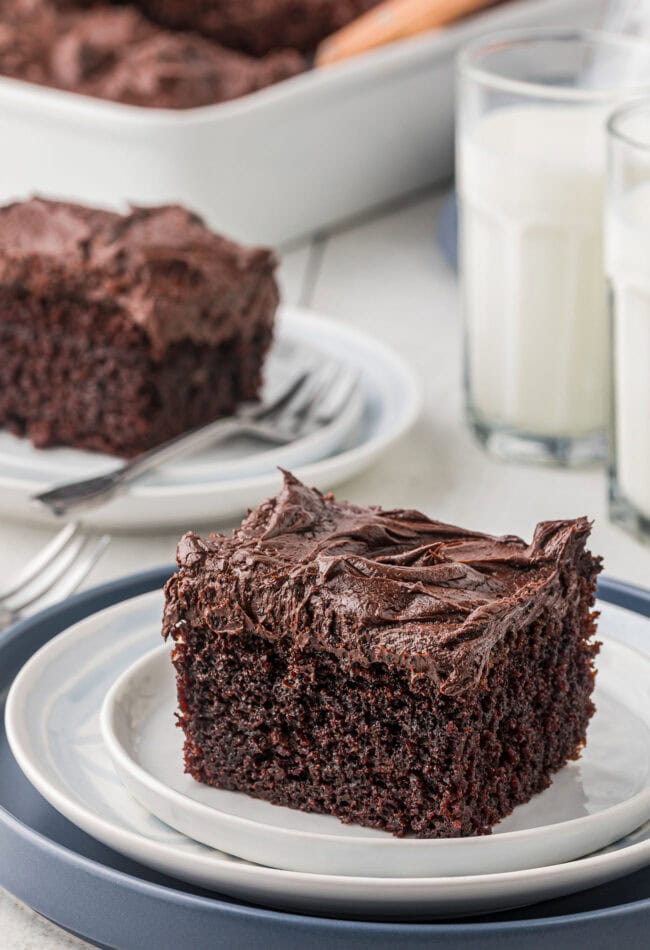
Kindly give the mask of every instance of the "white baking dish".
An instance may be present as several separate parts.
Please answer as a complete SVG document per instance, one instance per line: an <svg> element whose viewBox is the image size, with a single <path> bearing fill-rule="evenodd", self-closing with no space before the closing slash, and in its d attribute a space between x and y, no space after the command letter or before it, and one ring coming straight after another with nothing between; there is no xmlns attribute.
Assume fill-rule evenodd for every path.
<svg viewBox="0 0 650 950"><path fill-rule="evenodd" d="M313 71L234 102L182 111L149 109L106 102L0 77L0 201L18 198L33 192L111 206L178 201L201 212L211 225L244 241L283 244L450 176L453 166L453 94L455 53L468 39L492 29L531 25L595 25L601 0L518 0L498 7L444 31L398 44L322 71Z"/></svg>

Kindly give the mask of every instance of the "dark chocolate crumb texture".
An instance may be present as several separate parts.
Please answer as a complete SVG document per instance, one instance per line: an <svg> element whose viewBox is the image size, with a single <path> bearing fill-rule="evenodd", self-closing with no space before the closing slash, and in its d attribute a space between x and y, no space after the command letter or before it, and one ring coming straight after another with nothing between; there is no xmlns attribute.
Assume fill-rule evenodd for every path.
<svg viewBox="0 0 650 950"><path fill-rule="evenodd" d="M178 547L178 571L167 583L163 635L172 639L187 772L200 782L401 835L449 837L485 834L515 807L548 786L555 772L581 753L593 708L595 633L594 593L601 562L585 549L590 526L586 519L540 523L530 545L515 536L493 537L433 521L418 512L355 506L308 488L287 474L282 492L252 512L232 537L185 535Z"/></svg>
<svg viewBox="0 0 650 950"><path fill-rule="evenodd" d="M0 424L19 435L27 435L36 446L65 445L129 456L234 410L239 402L255 398L260 390L263 361L269 346L279 297L274 275L277 260L264 248L245 248L211 232L198 216L178 206L133 209L127 215L65 203L35 199L0 208Z"/></svg>

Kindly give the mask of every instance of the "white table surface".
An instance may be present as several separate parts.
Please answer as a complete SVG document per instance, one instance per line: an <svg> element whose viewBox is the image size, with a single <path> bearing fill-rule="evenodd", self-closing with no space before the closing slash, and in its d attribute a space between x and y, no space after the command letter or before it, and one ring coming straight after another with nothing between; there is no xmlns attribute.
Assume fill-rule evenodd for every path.
<svg viewBox="0 0 650 950"><path fill-rule="evenodd" d="M570 472L530 468L500 463L486 456L462 426L460 375L460 321L456 281L435 244L436 219L443 199L440 195L426 195L285 254L281 277L285 300L349 323L385 341L410 362L422 385L425 406L420 422L400 446L371 470L340 488L338 494L360 503L377 503L389 507L415 507L438 519L496 533L517 533L529 539L537 521L585 514L594 520L593 549L603 555L608 575L646 586L650 585L650 550L607 522L605 476L601 470ZM0 946L5 950L51 950L86 946L33 914L0 889ZM89 579L91 585L173 560L177 533L117 537ZM0 571L2 576L38 550L48 535L41 529L0 522ZM214 528L206 511L206 526L187 526Z"/></svg>

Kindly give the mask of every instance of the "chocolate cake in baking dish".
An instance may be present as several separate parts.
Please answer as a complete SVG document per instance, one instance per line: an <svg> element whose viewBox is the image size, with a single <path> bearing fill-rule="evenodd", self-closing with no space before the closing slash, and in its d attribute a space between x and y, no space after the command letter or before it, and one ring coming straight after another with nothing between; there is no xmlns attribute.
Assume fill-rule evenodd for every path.
<svg viewBox="0 0 650 950"><path fill-rule="evenodd" d="M36 447L66 445L124 456L132 456L182 432L232 412L239 402L258 396L264 358L270 344L278 298L274 255L264 248L245 248L211 232L198 216L178 206L135 208L124 215L67 203L34 199L0 208L0 426L30 438Z"/></svg>
<svg viewBox="0 0 650 950"><path fill-rule="evenodd" d="M308 488L288 474L281 492L251 513L232 537L185 535L178 546L178 571L167 583L163 635L172 640L187 772L199 782L402 835L449 837L485 834L514 808L548 786L555 772L581 752L593 707L595 641L594 590L601 562L585 549L590 527L586 519L540 523L530 545L515 536L495 537L435 522L415 511L355 506Z"/></svg>
<svg viewBox="0 0 650 950"><path fill-rule="evenodd" d="M0 74L86 95L132 105L162 108L183 109L228 101L266 87L303 71L307 67L303 56L295 50L283 50L258 58L235 51L197 34L167 30L149 21L134 7L112 7L105 3L77 10L68 3L62 8L54 6L51 0L0 0Z"/></svg>

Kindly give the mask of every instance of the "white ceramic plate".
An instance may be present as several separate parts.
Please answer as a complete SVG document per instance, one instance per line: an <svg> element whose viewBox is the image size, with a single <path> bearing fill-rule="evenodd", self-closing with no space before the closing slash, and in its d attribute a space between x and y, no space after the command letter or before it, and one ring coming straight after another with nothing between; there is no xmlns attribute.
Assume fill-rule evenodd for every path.
<svg viewBox="0 0 650 950"><path fill-rule="evenodd" d="M337 818L279 807L241 793L201 785L183 772L182 733L176 726L175 677L166 645L142 658L120 678L107 695L101 716L102 734L117 771L129 791L150 813L194 840L258 864L307 873L379 877L437 877L522 870L568 861L612 843L650 819L650 660L611 639L605 642L598 660L597 713L589 728L589 741L581 760L562 769L548 789L517 809L489 835L458 839L397 838L386 832L341 823Z"/></svg>
<svg viewBox="0 0 650 950"><path fill-rule="evenodd" d="M158 469L131 487L130 492L84 517L87 523L109 528L185 526L234 517L278 490L281 481L277 467L289 468L305 481L331 487L366 468L414 423L419 410L419 396L412 372L390 349L348 326L295 308L285 308L279 313L276 341L269 357L266 386L271 394L300 367L316 365L323 356L355 368L360 373L360 391L333 424L290 446L270 448L261 443L241 439ZM44 517L29 501L30 496L59 483L104 474L119 464L113 457L67 448L36 449L27 441L0 430L0 512L11 512L13 516Z"/></svg>
<svg viewBox="0 0 650 950"><path fill-rule="evenodd" d="M196 843L155 819L132 798L118 778L100 734L99 715L106 693L122 673L158 643L162 597L157 592L139 597L91 616L60 635L31 659L14 683L7 703L7 731L15 756L28 778L50 803L75 824L110 847L143 864L187 882L245 900L293 911L382 919L417 919L491 912L524 905L593 887L637 870L650 863L650 824L601 853L569 863L525 871L444 878L371 878L316 875L277 870L248 863ZM603 603L601 631L647 651L650 640L650 620Z"/></svg>

